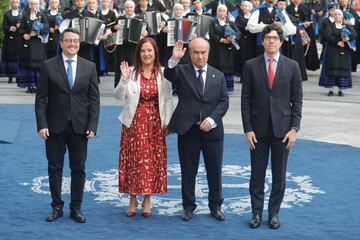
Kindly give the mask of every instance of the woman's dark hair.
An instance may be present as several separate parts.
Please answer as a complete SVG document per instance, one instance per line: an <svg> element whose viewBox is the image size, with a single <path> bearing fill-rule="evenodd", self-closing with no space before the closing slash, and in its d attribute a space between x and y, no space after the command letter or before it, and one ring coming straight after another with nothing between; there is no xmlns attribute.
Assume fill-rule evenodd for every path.
<svg viewBox="0 0 360 240"><path fill-rule="evenodd" d="M272 31L276 31L279 37L281 42L284 40L284 34L282 28L280 27L275 24L272 24L267 26L263 29L262 34L262 41L264 41L264 39L265 35L271 32Z"/></svg>
<svg viewBox="0 0 360 240"><path fill-rule="evenodd" d="M137 79L139 73L141 68L142 67L140 54L142 46L146 43L150 43L152 46L154 50L155 55L154 62L155 75L156 77L159 72L161 73L161 65L160 60L158 47L154 39L149 37L144 37L146 38L142 38L138 43L136 47L135 54L135 61L134 65L135 75L135 79Z"/></svg>

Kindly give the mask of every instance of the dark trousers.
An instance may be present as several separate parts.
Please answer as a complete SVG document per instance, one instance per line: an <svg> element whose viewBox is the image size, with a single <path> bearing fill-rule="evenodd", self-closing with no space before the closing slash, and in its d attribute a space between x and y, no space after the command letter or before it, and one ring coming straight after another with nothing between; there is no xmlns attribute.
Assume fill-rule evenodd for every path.
<svg viewBox="0 0 360 240"><path fill-rule="evenodd" d="M48 161L48 170L50 189L52 200L51 207L63 207L64 203L61 197L62 177L64 162L64 157L67 147L69 154L69 164L71 171L71 199L70 208L73 210L80 210L83 197L85 178L85 163L87 156L87 144L88 140L85 134L75 134L70 121L65 131L59 134L51 133L46 142L46 153Z"/></svg>
<svg viewBox="0 0 360 240"><path fill-rule="evenodd" d="M209 188L208 203L210 210L220 209L223 202L221 177L223 154L223 139L214 141L209 141L204 138L204 133L200 130L198 125L191 127L184 135L178 135L178 149L181 168L182 184L182 192L183 208L186 210L194 211L196 207L195 198L195 192L196 176L198 171L200 152L203 152L204 161L207 174L207 179Z"/></svg>
<svg viewBox="0 0 360 240"><path fill-rule="evenodd" d="M250 187L249 189L251 197L252 213L255 214L262 214L264 203L264 185L270 150L271 148L271 159L272 181L272 186L268 208L269 215L278 214L283 197L284 197L286 181L286 174L287 162L289 151L285 149L287 142L282 143L283 138L276 138L273 133L272 124L270 123L266 136L262 138L257 137L258 142L256 145L256 150L250 151L251 161L251 172Z"/></svg>

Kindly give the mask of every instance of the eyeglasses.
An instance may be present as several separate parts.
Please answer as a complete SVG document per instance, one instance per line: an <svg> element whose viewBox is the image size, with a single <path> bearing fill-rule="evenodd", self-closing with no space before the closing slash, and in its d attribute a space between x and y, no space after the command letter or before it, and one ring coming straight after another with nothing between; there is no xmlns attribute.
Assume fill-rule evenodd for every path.
<svg viewBox="0 0 360 240"><path fill-rule="evenodd" d="M265 35L264 40L268 41L272 41L270 40L275 41L281 40L280 39L280 37L278 36L266 36Z"/></svg>
<svg viewBox="0 0 360 240"><path fill-rule="evenodd" d="M63 39L64 42L70 44L68 43L72 43L76 44L80 43L80 39Z"/></svg>

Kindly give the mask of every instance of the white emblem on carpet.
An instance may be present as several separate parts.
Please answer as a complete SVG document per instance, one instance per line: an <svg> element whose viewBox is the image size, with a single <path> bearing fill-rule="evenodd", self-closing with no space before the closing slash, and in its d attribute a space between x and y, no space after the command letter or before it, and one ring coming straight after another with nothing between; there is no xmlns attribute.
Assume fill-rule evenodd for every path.
<svg viewBox="0 0 360 240"><path fill-rule="evenodd" d="M250 175L250 166L228 165L224 165L223 170L222 181L224 201L222 208L225 212L232 213L240 215L251 212L251 203L248 190ZM111 170L100 172L92 172L93 178L85 182L85 192L89 192L95 195L94 202L114 204L119 207L127 208L129 202L129 198L128 194L122 194L118 193L118 169L111 169ZM181 196L181 177L179 164L173 164L168 166L168 193L163 195L154 194L152 197L151 203L153 208L158 214L171 215L182 213ZM287 172L287 186L284 199L281 208L291 208L308 203L315 197L315 194L325 194L325 191L312 185L311 176L295 176L291 173ZM206 176L206 171L204 165L200 165L196 181L196 192L197 214L209 214L207 195L208 197L208 190ZM49 189L48 176L40 176L33 179L31 183L20 183L25 186L31 185L31 189L35 192L43 194L50 194ZM265 209L267 206L271 188L271 170L267 170L266 174L265 189ZM63 177L62 194L69 194L71 181L69 177Z"/></svg>

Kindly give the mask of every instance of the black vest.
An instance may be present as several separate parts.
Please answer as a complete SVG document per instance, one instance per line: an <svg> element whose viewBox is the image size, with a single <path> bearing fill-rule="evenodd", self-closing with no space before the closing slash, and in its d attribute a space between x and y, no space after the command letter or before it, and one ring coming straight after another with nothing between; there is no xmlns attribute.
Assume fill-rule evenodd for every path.
<svg viewBox="0 0 360 240"><path fill-rule="evenodd" d="M276 11L274 7L273 7L272 11L270 14L267 8L260 9L259 12L259 16L258 23L263 22L265 24L271 24L273 23L275 19Z"/></svg>

